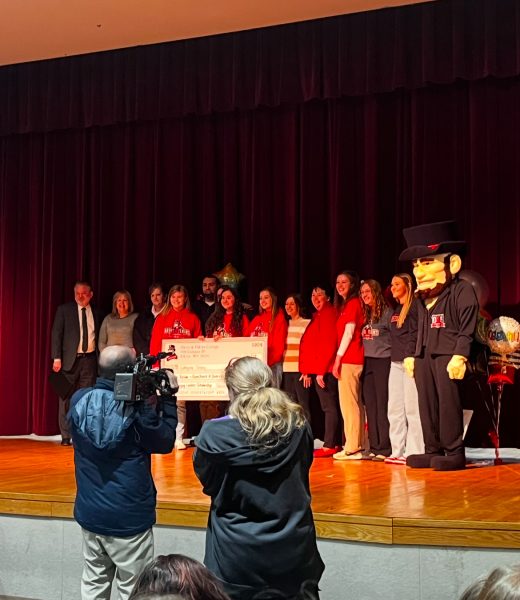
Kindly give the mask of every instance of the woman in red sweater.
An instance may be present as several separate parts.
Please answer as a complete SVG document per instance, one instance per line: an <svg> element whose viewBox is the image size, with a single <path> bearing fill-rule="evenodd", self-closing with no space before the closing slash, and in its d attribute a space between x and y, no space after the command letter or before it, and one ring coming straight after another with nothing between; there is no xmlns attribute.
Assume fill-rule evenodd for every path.
<svg viewBox="0 0 520 600"><path fill-rule="evenodd" d="M312 303L316 310L312 317L311 323L307 327L300 343L299 366L304 387L309 388L313 382L320 401L321 407L325 415L325 425L324 444L323 448L314 451L314 457L330 457L337 451L338 435L338 388L337 381L332 374L332 370L337 348L337 337L336 328L337 312L330 302L330 296L325 286L320 285L313 288L311 299Z"/></svg>
<svg viewBox="0 0 520 600"><path fill-rule="evenodd" d="M247 318L244 314L244 309L237 291L226 285L220 287L221 292L220 296L215 305L214 311L207 321L205 331L207 337L212 337L216 340L227 337L242 337L248 335L249 326L249 322ZM227 408L228 402L210 401L200 401L200 411L202 423L208 420L223 416Z"/></svg>
<svg viewBox="0 0 520 600"><path fill-rule="evenodd" d="M187 289L182 285L173 285L168 294L168 302L156 319L153 327L150 345L150 354L155 355L162 351L162 342L166 339L182 339L198 337L202 335L199 318L192 312ZM175 449L180 450L186 449L183 439L186 417L186 402L177 400L178 423L176 433Z"/></svg>
<svg viewBox="0 0 520 600"><path fill-rule="evenodd" d="M243 306L236 290L228 286L221 286L222 292L215 306L215 310L206 322L206 337L240 337L248 335L249 326L249 322L244 313Z"/></svg>
<svg viewBox="0 0 520 600"><path fill-rule="evenodd" d="M260 312L251 322L249 329L249 335L253 337L257 337L268 336L268 364L272 371L273 375L273 387L280 388L282 377L282 363L287 333L287 323L282 311L278 306L276 292L270 287L265 287L260 291L259 298L259 308Z"/></svg>

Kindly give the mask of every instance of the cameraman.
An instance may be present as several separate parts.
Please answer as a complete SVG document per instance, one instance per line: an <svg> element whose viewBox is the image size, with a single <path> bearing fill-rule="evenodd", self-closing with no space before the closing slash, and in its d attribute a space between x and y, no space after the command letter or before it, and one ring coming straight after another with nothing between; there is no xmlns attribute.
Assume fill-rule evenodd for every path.
<svg viewBox="0 0 520 600"><path fill-rule="evenodd" d="M109 600L113 579L117 587L119 600L127 599L141 570L153 559L153 538L152 527L155 523L156 491L151 472L151 453L171 453L174 444L177 413L174 400L157 404L158 397L153 395L145 401L133 404L115 401L114 396L114 381L116 373L125 372L127 365L135 362L134 350L123 346L108 346L99 355L99 377L93 387L79 390L72 396L69 415L74 449L77 490L74 513L75 518L82 528L83 540L84 566L81 583L81 600Z"/></svg>

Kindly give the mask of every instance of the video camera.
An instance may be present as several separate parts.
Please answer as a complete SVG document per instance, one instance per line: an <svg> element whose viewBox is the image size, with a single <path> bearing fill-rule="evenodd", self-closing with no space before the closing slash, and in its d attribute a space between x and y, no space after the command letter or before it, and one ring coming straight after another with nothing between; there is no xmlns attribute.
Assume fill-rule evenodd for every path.
<svg viewBox="0 0 520 600"><path fill-rule="evenodd" d="M116 401L131 403L141 402L153 395L159 396L162 401L176 402L175 394L178 392L178 385L177 380L172 369L164 369L152 370L152 366L157 362L172 355L172 352L162 352L156 355L140 355L134 364L127 365L125 373L116 373L114 387L114 397Z"/></svg>

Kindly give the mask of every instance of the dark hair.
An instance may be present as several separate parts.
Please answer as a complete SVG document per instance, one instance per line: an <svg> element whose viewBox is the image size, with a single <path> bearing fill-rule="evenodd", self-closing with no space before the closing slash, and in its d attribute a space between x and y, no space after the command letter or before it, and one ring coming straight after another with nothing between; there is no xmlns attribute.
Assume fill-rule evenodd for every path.
<svg viewBox="0 0 520 600"><path fill-rule="evenodd" d="M233 288L227 285L223 285L218 289L222 289L222 294L226 291L228 291L234 296L235 302L233 309L231 324L231 333L233 337L239 337L245 334L242 330L242 325L244 310L238 292ZM226 310L222 307L221 298L216 302L214 311L209 318L205 326L206 336L212 335L218 328L223 326Z"/></svg>
<svg viewBox="0 0 520 600"><path fill-rule="evenodd" d="M205 279L214 279L217 285L221 282L220 281L217 275L211 273L203 276L202 281Z"/></svg>
<svg viewBox="0 0 520 600"><path fill-rule="evenodd" d="M311 291L311 296L316 289L320 289L324 291L326 295L329 299L330 301L331 293L331 289L330 285L324 282L317 282L316 284L312 286Z"/></svg>
<svg viewBox="0 0 520 600"><path fill-rule="evenodd" d="M149 286L148 291L148 293L150 296L155 289L160 289L164 297L165 296L166 298L166 290L162 282L154 282Z"/></svg>
<svg viewBox="0 0 520 600"><path fill-rule="evenodd" d="M132 600L185 600L185 597L178 594L161 593L149 592L143 592L145 593L140 593L136 596L131 596Z"/></svg>
<svg viewBox="0 0 520 600"><path fill-rule="evenodd" d="M351 298L356 297L359 293L360 283L360 279L358 274L354 271L349 270L344 270L337 274L336 279L339 275L343 275L348 278L350 283L350 287L346 298L343 298L337 291L336 286L334 293L334 305L338 312L341 311L344 306Z"/></svg>
<svg viewBox="0 0 520 600"><path fill-rule="evenodd" d="M306 317L307 315L307 310L302 297L301 294L297 293L291 293L286 296L286 303L289 298L293 298L293 299L295 303L298 308L298 312L300 317Z"/></svg>
<svg viewBox="0 0 520 600"><path fill-rule="evenodd" d="M218 579L201 563L189 557L178 554L157 556L141 573L138 578L129 600L134 600L141 595L146 593L171 594L178 594L187 600L230 600L224 592Z"/></svg>

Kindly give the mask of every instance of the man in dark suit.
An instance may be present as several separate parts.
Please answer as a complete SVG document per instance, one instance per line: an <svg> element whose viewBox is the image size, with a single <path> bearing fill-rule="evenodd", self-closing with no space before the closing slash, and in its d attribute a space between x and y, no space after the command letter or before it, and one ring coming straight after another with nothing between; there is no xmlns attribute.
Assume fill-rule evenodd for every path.
<svg viewBox="0 0 520 600"><path fill-rule="evenodd" d="M71 397L77 389L94 386L97 374L97 360L96 343L101 319L99 313L89 305L93 295L91 284L85 281L77 281L74 287L75 301L60 305L57 309L52 329L52 348L53 370L56 374L61 372L70 384L70 388L59 398L59 425L62 438L62 445L67 446L71 445L71 438L67 416Z"/></svg>

